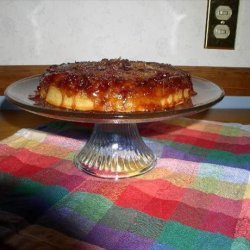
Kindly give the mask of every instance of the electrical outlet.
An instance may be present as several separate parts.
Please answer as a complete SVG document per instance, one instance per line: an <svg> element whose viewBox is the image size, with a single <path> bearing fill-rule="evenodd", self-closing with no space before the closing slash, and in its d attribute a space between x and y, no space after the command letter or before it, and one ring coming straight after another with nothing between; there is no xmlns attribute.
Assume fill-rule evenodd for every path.
<svg viewBox="0 0 250 250"><path fill-rule="evenodd" d="M208 0L207 13L206 30L205 37L205 41L204 48L215 49L234 49L235 43L237 23L239 3L239 0Z"/></svg>

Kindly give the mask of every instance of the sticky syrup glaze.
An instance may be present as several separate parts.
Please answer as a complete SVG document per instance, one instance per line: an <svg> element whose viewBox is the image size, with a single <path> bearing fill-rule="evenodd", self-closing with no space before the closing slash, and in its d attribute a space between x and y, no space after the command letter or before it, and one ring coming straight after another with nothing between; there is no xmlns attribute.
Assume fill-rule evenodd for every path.
<svg viewBox="0 0 250 250"><path fill-rule="evenodd" d="M110 107L103 108L108 99L123 100L131 99L139 105L141 99L144 99L144 110L154 110L163 109L156 103L149 102L154 99L174 93L178 90L189 89L191 94L195 93L193 89L191 79L189 74L168 64L157 63L153 62L131 61L124 59L104 59L97 62L77 62L50 66L41 77L37 92L39 96L39 93L42 88L46 93L50 85L56 86L57 88L61 89L69 96L75 95L83 90L90 99L94 101L95 105L95 110L109 111L113 109ZM145 102L147 98L149 101Z"/></svg>

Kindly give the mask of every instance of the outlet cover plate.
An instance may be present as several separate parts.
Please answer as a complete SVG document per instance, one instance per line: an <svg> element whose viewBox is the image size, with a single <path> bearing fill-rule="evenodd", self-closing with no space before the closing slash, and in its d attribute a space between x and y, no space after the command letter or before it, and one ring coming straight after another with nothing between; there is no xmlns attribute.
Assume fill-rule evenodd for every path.
<svg viewBox="0 0 250 250"><path fill-rule="evenodd" d="M206 25L205 40L204 47L210 49L235 49L235 43L237 23L239 4L239 0L208 0Z"/></svg>

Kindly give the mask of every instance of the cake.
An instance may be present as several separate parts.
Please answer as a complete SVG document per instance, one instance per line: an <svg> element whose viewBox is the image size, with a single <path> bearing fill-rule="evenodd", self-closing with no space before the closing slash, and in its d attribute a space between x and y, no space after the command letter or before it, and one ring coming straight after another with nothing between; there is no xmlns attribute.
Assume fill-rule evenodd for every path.
<svg viewBox="0 0 250 250"><path fill-rule="evenodd" d="M124 59L102 59L101 61L95 62L77 62L50 66L41 76L36 95L46 104L58 107L72 110L91 111L114 112L143 112L162 111L171 108L189 101L194 93L192 82L189 74L168 64L138 61L132 61Z"/></svg>

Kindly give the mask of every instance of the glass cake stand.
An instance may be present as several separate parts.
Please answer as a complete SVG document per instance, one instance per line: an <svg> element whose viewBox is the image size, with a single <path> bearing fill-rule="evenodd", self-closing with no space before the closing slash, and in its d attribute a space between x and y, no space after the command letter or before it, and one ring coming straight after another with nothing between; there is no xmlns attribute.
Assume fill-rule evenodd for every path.
<svg viewBox="0 0 250 250"><path fill-rule="evenodd" d="M137 127L137 123L152 122L170 119L180 116L189 115L205 110L223 99L224 95L224 90L212 82L207 80L195 77L192 78L194 89L198 94L193 96L190 102L165 111L157 112L142 112L122 113L83 111L76 111L47 106L37 103L30 98L34 93L38 85L40 76L34 76L28 78L22 79L12 84L6 89L5 94L8 100L23 109L30 112L40 115L57 119L69 121L95 123L93 131L90 138L81 150L75 155L74 160L75 165L81 170L98 177L117 179L135 176L142 174L152 169L156 165L157 158L153 151L145 144L138 131Z"/></svg>

